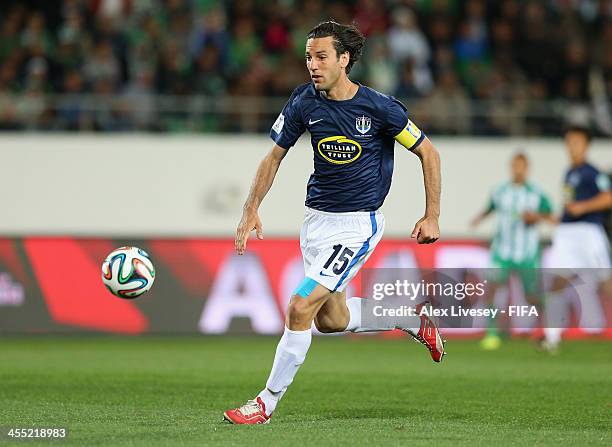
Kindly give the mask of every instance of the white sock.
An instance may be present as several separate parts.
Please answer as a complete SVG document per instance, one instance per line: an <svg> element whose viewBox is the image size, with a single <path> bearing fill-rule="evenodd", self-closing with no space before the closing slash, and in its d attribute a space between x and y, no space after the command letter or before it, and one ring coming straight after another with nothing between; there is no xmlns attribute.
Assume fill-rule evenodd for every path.
<svg viewBox="0 0 612 447"><path fill-rule="evenodd" d="M575 307L579 312L579 325L581 329L587 333L596 333L601 332L606 325L605 317L605 313L598 295L598 285L596 279L587 277L583 279L583 283L576 287L576 302Z"/></svg>
<svg viewBox="0 0 612 447"><path fill-rule="evenodd" d="M366 332L374 332L389 331L398 328L407 329L417 334L420 327L420 319L418 316L412 317L399 317L395 319L381 321L380 319L371 318L372 324L362 323L362 307L365 299L354 297L347 300L346 303L349 310L349 322L345 330L346 331L357 333Z"/></svg>
<svg viewBox="0 0 612 447"><path fill-rule="evenodd" d="M563 329L568 326L568 301L564 290L556 292L550 293L547 297L545 305L545 325L544 332L545 338L549 345L555 347L560 344Z"/></svg>
<svg viewBox="0 0 612 447"><path fill-rule="evenodd" d="M562 332L563 328L550 328L546 327L548 328L544 328L544 333L546 342L552 347L554 347L558 346L561 340Z"/></svg>
<svg viewBox="0 0 612 447"><path fill-rule="evenodd" d="M258 397L260 397L264 403L266 408L266 415L271 415L280 400L293 380L298 370L305 358L311 343L312 335L311 330L297 331L291 330L285 327L284 333L279 342L276 352L271 372L266 384L266 388L259 393Z"/></svg>

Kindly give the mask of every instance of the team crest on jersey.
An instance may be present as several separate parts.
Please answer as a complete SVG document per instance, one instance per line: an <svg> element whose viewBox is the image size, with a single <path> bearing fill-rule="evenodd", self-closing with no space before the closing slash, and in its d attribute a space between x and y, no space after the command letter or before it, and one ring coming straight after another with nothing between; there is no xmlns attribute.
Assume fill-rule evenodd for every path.
<svg viewBox="0 0 612 447"><path fill-rule="evenodd" d="M371 117L361 116L356 118L356 128L361 134L365 134L370 130L371 126Z"/></svg>
<svg viewBox="0 0 612 447"><path fill-rule="evenodd" d="M580 183L580 175L578 172L574 172L570 174L568 178L568 183L575 187L576 186Z"/></svg>
<svg viewBox="0 0 612 447"><path fill-rule="evenodd" d="M359 143L344 136L332 136L320 140L317 146L319 154L327 161L334 164L346 164L351 163L358 159L362 152L362 148Z"/></svg>

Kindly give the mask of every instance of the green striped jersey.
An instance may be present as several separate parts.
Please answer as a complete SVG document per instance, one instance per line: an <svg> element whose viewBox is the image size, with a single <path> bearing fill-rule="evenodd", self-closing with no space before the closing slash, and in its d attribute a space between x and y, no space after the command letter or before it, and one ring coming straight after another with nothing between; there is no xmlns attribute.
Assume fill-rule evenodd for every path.
<svg viewBox="0 0 612 447"><path fill-rule="evenodd" d="M547 196L538 188L531 183L517 184L510 182L505 182L496 188L490 199L489 206L490 211L495 211L497 215L497 230L491 247L493 258L505 261L511 261L517 263L537 259L539 255L539 235L536 225L526 225L521 217L527 210L544 214L552 212L551 204Z"/></svg>

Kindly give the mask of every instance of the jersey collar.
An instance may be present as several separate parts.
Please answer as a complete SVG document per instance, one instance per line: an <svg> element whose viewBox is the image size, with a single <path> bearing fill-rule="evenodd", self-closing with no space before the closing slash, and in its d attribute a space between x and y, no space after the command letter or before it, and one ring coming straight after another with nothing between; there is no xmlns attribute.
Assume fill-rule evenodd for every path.
<svg viewBox="0 0 612 447"><path fill-rule="evenodd" d="M353 104L359 98L360 98L363 93L364 88L363 85L358 82L354 82L358 85L358 90L352 98L345 100L333 100L329 99L323 95L318 91L316 89L312 83L311 86L318 98L328 103L341 106Z"/></svg>

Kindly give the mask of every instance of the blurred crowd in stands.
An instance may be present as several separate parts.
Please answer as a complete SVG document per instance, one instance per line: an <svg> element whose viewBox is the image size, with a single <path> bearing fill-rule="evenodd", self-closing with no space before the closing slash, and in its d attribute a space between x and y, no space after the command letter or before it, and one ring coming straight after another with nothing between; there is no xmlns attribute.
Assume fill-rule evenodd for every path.
<svg viewBox="0 0 612 447"><path fill-rule="evenodd" d="M0 128L57 130L266 131L293 89L308 79L304 61L305 35L319 21L330 19L345 23L354 21L368 39L362 61L353 68L352 78L405 100L416 121L430 133L504 135L513 134L534 135L558 133L565 113L577 106L588 118L597 110L605 134L608 99L612 94L612 0L235 0L78 0L18 1L2 0L0 10Z"/></svg>

